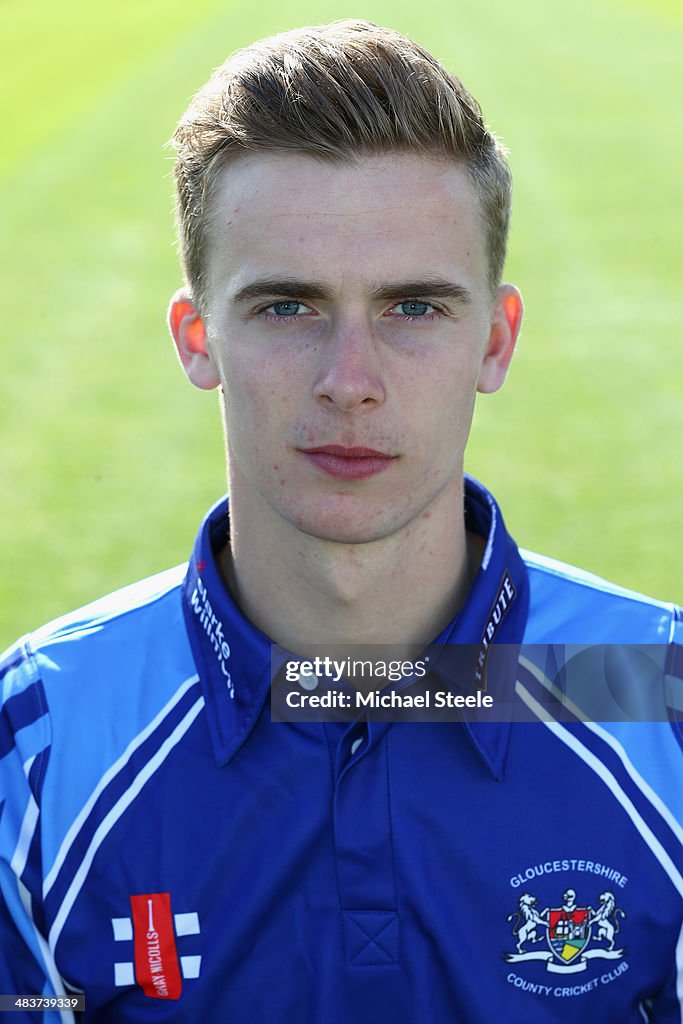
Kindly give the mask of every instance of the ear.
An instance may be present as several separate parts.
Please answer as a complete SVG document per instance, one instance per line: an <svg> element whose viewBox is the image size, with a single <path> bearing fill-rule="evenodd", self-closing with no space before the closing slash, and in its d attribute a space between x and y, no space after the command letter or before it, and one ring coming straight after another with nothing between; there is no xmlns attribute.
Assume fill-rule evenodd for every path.
<svg viewBox="0 0 683 1024"><path fill-rule="evenodd" d="M179 289L172 297L168 312L168 323L181 363L189 380L199 389L210 390L220 385L220 377L212 355L207 345L207 335L204 323L187 289Z"/></svg>
<svg viewBox="0 0 683 1024"><path fill-rule="evenodd" d="M480 393L492 393L498 390L504 382L515 348L521 325L523 309L522 297L518 289L512 285L501 285L497 291L487 347L485 352L477 387Z"/></svg>

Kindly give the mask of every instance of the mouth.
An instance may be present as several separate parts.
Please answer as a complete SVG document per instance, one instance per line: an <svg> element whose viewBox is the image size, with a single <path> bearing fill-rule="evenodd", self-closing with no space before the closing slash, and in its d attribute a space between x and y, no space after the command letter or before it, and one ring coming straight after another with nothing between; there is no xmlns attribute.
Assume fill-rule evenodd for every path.
<svg viewBox="0 0 683 1024"><path fill-rule="evenodd" d="M328 445L307 449L298 449L302 454L319 469L331 476L346 480L358 480L367 478L383 471L388 468L397 457L366 447L346 447L338 445Z"/></svg>

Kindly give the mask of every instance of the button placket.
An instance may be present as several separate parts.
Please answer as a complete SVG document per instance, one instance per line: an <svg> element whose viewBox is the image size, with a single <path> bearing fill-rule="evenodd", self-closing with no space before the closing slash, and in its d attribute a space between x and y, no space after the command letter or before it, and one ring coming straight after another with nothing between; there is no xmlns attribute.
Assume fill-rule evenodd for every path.
<svg viewBox="0 0 683 1024"><path fill-rule="evenodd" d="M366 726L363 722L363 735L356 728L348 735L341 738L335 792L334 820L337 869L347 963L351 966L364 966L398 964L399 944L399 922L397 914L386 734L370 746Z"/></svg>

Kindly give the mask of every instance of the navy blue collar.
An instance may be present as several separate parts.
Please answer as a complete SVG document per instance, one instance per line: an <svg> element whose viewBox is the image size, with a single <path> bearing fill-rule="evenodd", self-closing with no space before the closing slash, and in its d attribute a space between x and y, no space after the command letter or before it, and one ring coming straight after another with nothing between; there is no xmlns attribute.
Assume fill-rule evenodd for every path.
<svg viewBox="0 0 683 1024"><path fill-rule="evenodd" d="M256 722L269 695L271 668L271 640L246 619L229 594L219 572L218 556L229 537L229 499L223 498L211 508L201 524L183 586L183 609L189 640L205 696L209 727L217 762L224 765L245 740ZM482 537L486 542L484 555L466 602L446 629L435 640L435 644L476 644L481 650L488 671L508 676L501 684L508 689L514 685L514 674L491 659L493 645L521 645L528 612L529 592L526 568L512 538L507 534L498 505L488 491L474 479L465 477L465 520L467 530ZM509 737L510 723L481 720L462 724L476 749L496 778L502 778Z"/></svg>

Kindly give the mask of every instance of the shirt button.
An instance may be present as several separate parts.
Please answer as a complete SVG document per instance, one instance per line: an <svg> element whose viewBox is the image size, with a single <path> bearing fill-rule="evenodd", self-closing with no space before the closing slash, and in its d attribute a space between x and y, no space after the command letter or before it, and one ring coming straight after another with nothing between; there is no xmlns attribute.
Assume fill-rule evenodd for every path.
<svg viewBox="0 0 683 1024"><path fill-rule="evenodd" d="M300 687L307 691L311 691L317 688L319 681L316 675L310 674L300 674L298 680Z"/></svg>

